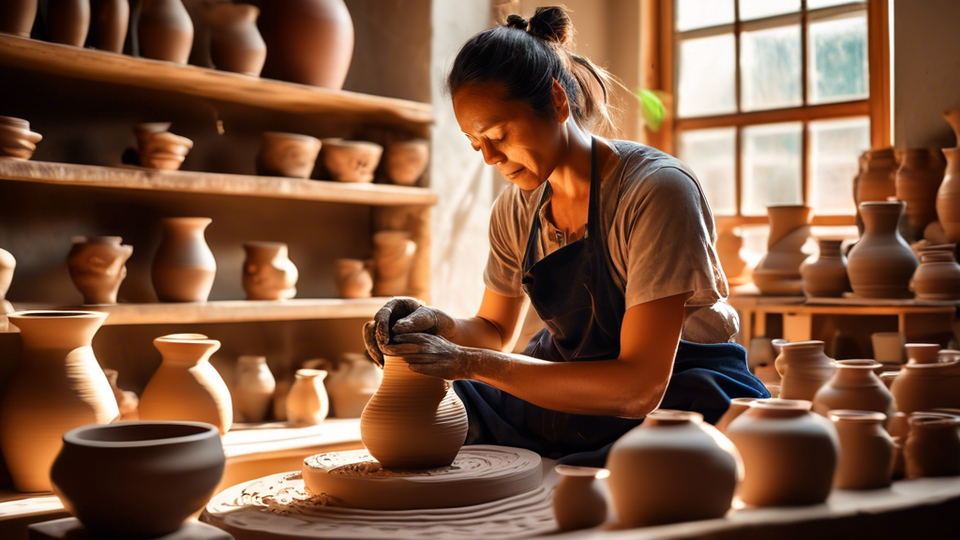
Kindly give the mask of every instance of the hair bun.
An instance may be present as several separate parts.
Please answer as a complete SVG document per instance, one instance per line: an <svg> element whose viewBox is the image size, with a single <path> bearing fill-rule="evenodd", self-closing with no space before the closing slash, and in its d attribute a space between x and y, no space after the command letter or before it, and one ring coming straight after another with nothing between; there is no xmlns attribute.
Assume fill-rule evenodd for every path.
<svg viewBox="0 0 960 540"><path fill-rule="evenodd" d="M520 15L512 14L507 17L505 27L516 28L520 30L526 31L529 25L528 21Z"/></svg>
<svg viewBox="0 0 960 540"><path fill-rule="evenodd" d="M536 9L534 16L530 19L528 32L532 35L548 42L552 42L562 45L566 45L572 40L573 30L573 26L571 20L563 8L558 6L549 6L547 7L540 7Z"/></svg>

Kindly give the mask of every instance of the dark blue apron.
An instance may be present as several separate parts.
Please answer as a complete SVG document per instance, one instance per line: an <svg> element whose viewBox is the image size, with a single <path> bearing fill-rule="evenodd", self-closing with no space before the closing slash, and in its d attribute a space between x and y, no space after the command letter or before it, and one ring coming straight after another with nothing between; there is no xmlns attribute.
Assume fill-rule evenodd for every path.
<svg viewBox="0 0 960 540"><path fill-rule="evenodd" d="M595 138L592 144L592 168L587 228L583 238L559 249L535 263L541 234L538 216L550 193L547 185L533 218L523 262L523 289L546 326L526 346L525 355L554 362L607 360L619 357L621 327L625 311L625 296L608 269L606 237L602 230L599 171ZM454 381L454 388L466 407L470 419L466 444L494 444L525 448L568 464L603 466L612 443L643 420L606 416L570 414L542 408L488 385L475 381ZM681 340L674 362L673 373L660 408L701 412L708 423L715 423L727 409L732 397L770 397L764 386L747 368L745 349L737 344L699 344Z"/></svg>

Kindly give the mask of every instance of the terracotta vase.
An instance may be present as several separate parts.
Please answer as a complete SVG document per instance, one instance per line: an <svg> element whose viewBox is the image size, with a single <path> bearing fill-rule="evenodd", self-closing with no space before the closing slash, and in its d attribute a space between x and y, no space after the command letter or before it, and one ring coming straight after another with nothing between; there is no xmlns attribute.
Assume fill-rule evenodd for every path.
<svg viewBox="0 0 960 540"><path fill-rule="evenodd" d="M93 44L98 49L118 53L122 53L128 29L130 17L130 11L129 0L92 0L92 16L91 20L92 26Z"/></svg>
<svg viewBox="0 0 960 540"><path fill-rule="evenodd" d="M855 200L858 205L863 202L872 201L887 201L889 197L896 197L896 188L895 177L897 165L893 148L883 148L868 151L866 157L866 166L859 178Z"/></svg>
<svg viewBox="0 0 960 540"><path fill-rule="evenodd" d="M154 339L154 346L161 352L162 362L144 389L140 399L140 419L145 420L164 420L204 422L215 425L223 435L229 430L233 422L232 401L227 385L217 371L209 362L210 356L220 348L220 342L199 334L171 334Z"/></svg>
<svg viewBox="0 0 960 540"><path fill-rule="evenodd" d="M262 9L258 25L270 52L264 70L265 77L340 90L343 85L352 60L354 41L354 29L350 14L343 0L256 0L256 4Z"/></svg>
<svg viewBox="0 0 960 540"><path fill-rule="evenodd" d="M775 362L775 367L781 376L780 391L780 398L787 399L812 401L816 393L833 375L835 371L835 362L824 353L824 341L803 341L784 344L781 348L781 352Z"/></svg>
<svg viewBox="0 0 960 540"><path fill-rule="evenodd" d="M36 144L42 140L42 136L38 133L30 131L28 121L16 118L0 116L0 157L24 160L29 160L36 149Z"/></svg>
<svg viewBox="0 0 960 540"><path fill-rule="evenodd" d="M920 250L920 263L911 280L910 286L919 300L948 301L960 299L960 264L958 264L954 254L954 244L949 244L945 246L929 246Z"/></svg>
<svg viewBox="0 0 960 540"><path fill-rule="evenodd" d="M906 206L905 210L911 237L915 239L922 238L924 230L929 223L937 221L936 203L937 193L944 176L944 170L939 164L931 160L930 152L926 149L908 149L904 151L901 164L895 175L896 191L896 197L905 202Z"/></svg>
<svg viewBox="0 0 960 540"><path fill-rule="evenodd" d="M361 416L360 426L362 442L373 457L384 467L390 469L424 469L448 466L453 462L465 440L468 427L466 410L449 382L433 377L417 374L410 369L402 357L385 356L383 380L378 390L368 403Z"/></svg>
<svg viewBox="0 0 960 540"><path fill-rule="evenodd" d="M718 229L715 247L724 273L730 286L737 286L750 282L750 272L741 254L744 243L743 237L738 233L734 227L724 227Z"/></svg>
<svg viewBox="0 0 960 540"><path fill-rule="evenodd" d="M298 269L288 257L288 248L286 244L274 242L245 242L244 247L246 254L242 279L242 283L248 300L286 300L296 296L296 286L299 276Z"/></svg>
<svg viewBox="0 0 960 540"><path fill-rule="evenodd" d="M840 297L851 289L848 276L846 256L841 252L842 239L819 239L819 257L815 261L802 263L800 271L805 295L811 297Z"/></svg>
<svg viewBox="0 0 960 540"><path fill-rule="evenodd" d="M946 148L942 150L946 158L947 164L943 181L938 191L936 202L937 215L945 234L946 241L950 243L960 243L960 147L956 148Z"/></svg>
<svg viewBox="0 0 960 540"><path fill-rule="evenodd" d="M7 0L4 2L0 3L0 33L12 34L25 38L29 38L36 16L38 5L38 0Z"/></svg>
<svg viewBox="0 0 960 540"><path fill-rule="evenodd" d="M90 9L90 0L47 0L47 24L48 36L51 42L69 45L76 47L83 47L86 38L89 31L91 14Z"/></svg>
<svg viewBox="0 0 960 540"><path fill-rule="evenodd" d="M729 408L715 425L718 430L723 433L731 422L749 409L751 403L760 398L733 398L731 400Z"/></svg>
<svg viewBox="0 0 960 540"><path fill-rule="evenodd" d="M429 160L429 141L421 139L388 143L385 150L384 158L387 175L394 184L410 186L416 184L426 168Z"/></svg>
<svg viewBox="0 0 960 540"><path fill-rule="evenodd" d="M824 502L831 490L839 454L839 440L836 430L830 421L819 415L810 412L810 401L763 399L753 403L748 411L741 415L728 426L727 435L736 446L743 460L744 476L738 490L739 496L746 504L759 507L772 506L811 505Z"/></svg>
<svg viewBox="0 0 960 540"><path fill-rule="evenodd" d="M193 422L126 422L105 426L87 426L75 429L64 435L63 447L53 464L51 475L54 490L66 509L99 537L122 538L154 537L175 532L193 514L201 510L214 494L225 468L225 458L219 434L214 426Z"/></svg>
<svg viewBox="0 0 960 540"><path fill-rule="evenodd" d="M354 141L332 138L323 140L323 145L320 152L320 157L325 168L336 181L352 183L369 183L374 181L374 173L379 163L384 147L374 143L365 141Z"/></svg>
<svg viewBox="0 0 960 540"><path fill-rule="evenodd" d="M246 4L216 3L207 7L206 17L210 30L210 52L213 63L217 69L240 73L258 78L264 66L267 54L266 45L256 25L259 9L255 6Z"/></svg>
<svg viewBox="0 0 960 540"><path fill-rule="evenodd" d="M954 132L955 137L958 145L960 145L960 110L947 110L943 112L944 119L948 122Z"/></svg>
<svg viewBox="0 0 960 540"><path fill-rule="evenodd" d="M0 400L0 450L13 479L15 489L22 492L50 491L50 467L61 447L63 434L72 429L89 424L106 424L119 418L119 409L109 384L93 352L91 341L108 314L97 312L70 311L25 311L9 315L9 321L20 329L22 348L18 367L8 382L5 393Z"/></svg>
<svg viewBox="0 0 960 540"><path fill-rule="evenodd" d="M370 298L374 284L368 262L357 259L339 259L335 261L336 269L336 281L339 298Z"/></svg>
<svg viewBox="0 0 960 540"><path fill-rule="evenodd" d="M904 208L903 201L862 202L860 208L866 230L860 240L849 253L848 272L854 295L865 298L911 298L913 294L909 288L909 282L919 263L910 248L897 229L899 220Z"/></svg>
<svg viewBox="0 0 960 540"><path fill-rule="evenodd" d="M270 409L276 385L275 379L266 362L266 358L262 356L239 356L237 363L237 368L231 396L235 411L235 420L243 422L261 422L265 420Z"/></svg>
<svg viewBox="0 0 960 540"><path fill-rule="evenodd" d="M288 422L298 425L315 425L321 423L328 415L330 407L329 398L326 392L323 381L327 375L327 371L316 369L304 369L296 370L295 379L286 400L286 416Z"/></svg>
<svg viewBox="0 0 960 540"><path fill-rule="evenodd" d="M13 306L10 302L6 300L6 295L11 285L16 265L16 261L12 254L4 249L0 248L0 331L5 331L7 328L7 316L15 311Z"/></svg>
<svg viewBox="0 0 960 540"><path fill-rule="evenodd" d="M152 132L146 131L143 124L135 128L139 144L138 156L142 167L164 170L178 170L193 147L193 143L190 139L165 131ZM162 124L147 124L153 128Z"/></svg>
<svg viewBox="0 0 960 540"><path fill-rule="evenodd" d="M810 228L811 208L800 205L778 205L768 207L768 216L770 227L767 245L768 250L753 271L753 281L763 295L802 295L802 286L800 267L809 255L802 250L809 236Z"/></svg>
<svg viewBox="0 0 960 540"><path fill-rule="evenodd" d="M180 218L162 218L161 223L164 230L164 235L154 259L152 269L152 281L159 300L165 302L205 302L212 288L216 272L216 262L211 251L204 238L204 230L213 221L209 218L199 217L182 217Z"/></svg>
<svg viewBox="0 0 960 540"><path fill-rule="evenodd" d="M960 408L960 361L929 363L909 362L903 366L893 382L890 390L896 400L898 410L906 414L923 411L928 411L939 408Z"/></svg>
<svg viewBox="0 0 960 540"><path fill-rule="evenodd" d="M828 416L835 426L839 437L840 447L839 463L834 480L835 487L840 489L861 490L877 489L889 486L892 481L894 442L883 426L886 419L882 413L850 410L832 410Z"/></svg>
<svg viewBox="0 0 960 540"><path fill-rule="evenodd" d="M123 245L120 237L105 236L101 237L85 237L79 236L73 238L74 245L68 256L67 262L71 278L74 284L83 296L85 304L116 304L120 284L127 275L126 262L132 254L133 246Z"/></svg>
<svg viewBox="0 0 960 540"><path fill-rule="evenodd" d="M906 478L950 476L960 475L960 417L935 417L924 415L916 415L910 417L910 431L903 448Z"/></svg>
<svg viewBox="0 0 960 540"><path fill-rule="evenodd" d="M558 523L560 531L568 531L584 529L595 527L605 522L608 514L608 505L603 491L598 484L597 480L609 477L609 471L605 469L564 465L556 465L555 470L560 475L560 479L553 492L552 503L555 518Z"/></svg>
<svg viewBox="0 0 960 540"><path fill-rule="evenodd" d="M193 44L194 28L191 18L180 0L143 0L138 21L138 32L140 55L147 58L167 61L179 64L186 64Z"/></svg>
<svg viewBox="0 0 960 540"><path fill-rule="evenodd" d="M113 369L104 369L103 371L109 383L114 396L117 402L121 421L134 421L139 419L139 414L138 410L139 400L135 392L122 390L118 385L118 371Z"/></svg>
<svg viewBox="0 0 960 540"><path fill-rule="evenodd" d="M321 146L321 141L314 137L298 134L278 132L265 132L262 136L262 145L257 157L256 170L259 175L278 176L308 179L312 174Z"/></svg>
<svg viewBox="0 0 960 540"><path fill-rule="evenodd" d="M325 381L325 386L331 401L332 414L339 418L359 418L367 404L380 386L383 376L383 371L363 353L347 353L341 356L336 368Z"/></svg>
<svg viewBox="0 0 960 540"><path fill-rule="evenodd" d="M416 252L416 244L410 238L410 234L405 231L381 231L373 234L373 241L374 247L373 254L375 273L373 292L374 296L398 296L406 294L414 257Z"/></svg>
<svg viewBox="0 0 960 540"><path fill-rule="evenodd" d="M872 360L836 360L836 372L817 392L813 400L813 411L825 417L831 410L841 409L879 412L885 414L888 421L892 420L897 409L894 397L874 371L880 364Z"/></svg>

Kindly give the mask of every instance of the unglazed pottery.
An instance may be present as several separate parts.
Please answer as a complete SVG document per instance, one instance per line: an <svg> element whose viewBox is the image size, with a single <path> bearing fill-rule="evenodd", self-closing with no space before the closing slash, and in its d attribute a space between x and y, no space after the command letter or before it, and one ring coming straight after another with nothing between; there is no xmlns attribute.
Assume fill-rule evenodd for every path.
<svg viewBox="0 0 960 540"><path fill-rule="evenodd" d="M239 356L237 363L237 368L231 395L237 421L246 422L260 422L265 420L270 409L276 385L275 379L266 362L266 358L262 356Z"/></svg>
<svg viewBox="0 0 960 540"><path fill-rule="evenodd" d="M412 372L402 357L385 356L384 375L379 389L366 406L361 416L360 426L362 442L373 457L384 467L390 469L424 469L449 466L465 442L468 426L466 410L448 381Z"/></svg>
<svg viewBox="0 0 960 540"><path fill-rule="evenodd" d="M909 364L936 364L940 362L939 354L940 350L940 346L936 344L913 343L904 345Z"/></svg>
<svg viewBox="0 0 960 540"><path fill-rule="evenodd" d="M735 227L718 227L715 248L723 270L728 282L732 286L742 285L750 281L750 272L741 254L744 243L743 237L737 231Z"/></svg>
<svg viewBox="0 0 960 540"><path fill-rule="evenodd" d="M936 202L937 193L944 176L944 171L939 162L933 162L928 149L906 149L903 154L902 162L895 176L897 198L904 201L906 205L905 211L912 239L922 238L925 227L932 222L937 221Z"/></svg>
<svg viewBox="0 0 960 540"><path fill-rule="evenodd" d="M912 415L910 419L910 431L903 448L906 477L911 478L950 476L960 475L960 418L943 416L935 417L928 415Z"/></svg>
<svg viewBox="0 0 960 540"><path fill-rule="evenodd" d="M267 54L266 45L255 24L260 10L251 4L215 3L207 6L206 17L210 30L210 52L213 63L217 69L239 73L255 77L260 76Z"/></svg>
<svg viewBox="0 0 960 540"><path fill-rule="evenodd" d="M947 162L943 181L938 191L936 202L937 215L945 233L946 241L952 243L960 243L960 146L952 148L946 148L942 150ZM957 133L960 115L960 111L953 110L944 113L945 117Z"/></svg>
<svg viewBox="0 0 960 540"><path fill-rule="evenodd" d="M840 297L846 292L851 291L847 270L847 258L841 251L842 239L819 239L819 257L815 261L802 263L800 270L803 284L804 295L811 297Z"/></svg>
<svg viewBox="0 0 960 540"><path fill-rule="evenodd" d="M767 245L768 251L759 262L753 272L753 281L763 295L802 295L802 284L800 270L801 265L809 255L802 250L810 234L810 226L811 208L800 205L779 205L768 207L768 216L770 227Z"/></svg>
<svg viewBox="0 0 960 540"><path fill-rule="evenodd" d="M748 410L751 403L760 398L731 398L729 408L715 425L715 426L719 431L724 432L729 424L736 418Z"/></svg>
<svg viewBox="0 0 960 540"><path fill-rule="evenodd" d="M0 33L13 34L25 38L29 38L37 12L38 0L7 0L4 2L0 3Z"/></svg>
<svg viewBox="0 0 960 540"><path fill-rule="evenodd" d="M781 377L779 398L787 399L812 401L815 394L833 375L835 371L835 362L824 353L824 341L803 341L784 344L775 362L775 366Z"/></svg>
<svg viewBox="0 0 960 540"><path fill-rule="evenodd" d="M11 303L5 298L12 281L16 265L16 261L12 254L4 249L0 248L0 331L7 330L7 315L15 311Z"/></svg>
<svg viewBox="0 0 960 540"><path fill-rule="evenodd" d="M117 402L121 421L134 421L139 419L138 408L139 400L135 392L122 390L118 385L118 380L119 374L117 370L111 369L104 369L103 371L109 383L114 396Z"/></svg>
<svg viewBox="0 0 960 540"><path fill-rule="evenodd" d="M388 143L385 149L384 158L387 175L394 184L403 185L415 185L425 170L429 160L429 141L421 139L414 140Z"/></svg>
<svg viewBox="0 0 960 540"><path fill-rule="evenodd" d="M857 204L869 201L886 201L890 197L896 197L896 190L895 175L897 167L894 151L891 147L867 151L866 156L866 167L860 175L856 190L855 199Z"/></svg>
<svg viewBox="0 0 960 540"><path fill-rule="evenodd" d="M340 298L367 298L371 297L374 282L371 274L370 265L367 261L356 259L338 259L335 261L336 271L336 282L338 293Z"/></svg>
<svg viewBox="0 0 960 540"><path fill-rule="evenodd" d="M283 300L293 298L296 294L296 285L299 275L298 269L289 258L287 245L283 243L271 242L246 242L243 246L246 254L242 278L242 284L249 300Z"/></svg>
<svg viewBox="0 0 960 540"><path fill-rule="evenodd" d="M939 362L946 363L955 361L960 360L960 350L952 349L941 349L938 353Z"/></svg>
<svg viewBox="0 0 960 540"><path fill-rule="evenodd" d="M323 382L328 373L323 370L302 368L296 371L295 380L286 399L286 411L287 421L297 425L316 425L325 420L329 412L329 400Z"/></svg>
<svg viewBox="0 0 960 540"><path fill-rule="evenodd" d="M30 131L29 122L18 118L0 116L0 157L24 160L29 160L36 149L36 144L42 140L42 136L38 133Z"/></svg>
<svg viewBox="0 0 960 540"><path fill-rule="evenodd" d="M364 141L353 141L334 138L329 139L323 139L323 145L320 152L320 157L325 168L331 175L334 180L351 183L371 183L374 179L374 173L379 163L383 151L383 147L375 143Z"/></svg>
<svg viewBox="0 0 960 540"><path fill-rule="evenodd" d="M911 280L910 287L915 292L918 299L938 301L960 299L960 264L958 264L954 254L955 245L949 244L938 246L929 246L921 249L919 253L920 263Z"/></svg>
<svg viewBox="0 0 960 540"><path fill-rule="evenodd" d="M337 367L324 382L331 401L332 414L339 418L359 418L368 402L376 392L382 382L383 372L365 353L346 353L340 357Z"/></svg>
<svg viewBox="0 0 960 540"><path fill-rule="evenodd" d="M92 4L91 30L94 46L98 49L118 53L122 52L126 38L130 17L130 11L129 0L91 0Z"/></svg>
<svg viewBox="0 0 960 540"><path fill-rule="evenodd" d="M143 0L138 21L138 31L140 55L147 58L167 61L179 64L186 64L193 43L194 27L188 12L180 0Z"/></svg>
<svg viewBox="0 0 960 540"><path fill-rule="evenodd" d="M54 491L68 511L75 516L90 530L114 538L122 538L164 535L176 531L190 515L200 510L212 497L224 471L225 458L218 431L212 425L195 422L126 422L103 426L85 426L70 431L63 436L63 446L50 472Z"/></svg>
<svg viewBox="0 0 960 540"><path fill-rule="evenodd" d="M216 272L216 262L212 253L204 238L204 230L213 220L203 217L181 217L179 218L163 218L161 222L164 231L163 238L154 259L152 267L152 282L159 300L166 302L205 302L212 288Z"/></svg>
<svg viewBox="0 0 960 540"><path fill-rule="evenodd" d="M871 335L871 343L873 350L873 359L877 362L886 365L896 364L898 365L903 363L905 339L904 335L898 332L876 332Z"/></svg>
<svg viewBox="0 0 960 540"><path fill-rule="evenodd" d="M165 420L202 422L213 424L224 434L230 429L233 421L232 402L228 387L214 367L209 362L210 356L220 348L220 342L199 334L171 334L154 339L154 345L162 354L162 362L144 389L140 399L140 419L145 420Z"/></svg>
<svg viewBox="0 0 960 540"><path fill-rule="evenodd" d="M841 360L835 362L836 370L834 374L817 392L813 400L813 411L826 417L830 410L847 409L851 410L872 411L883 413L889 421L893 419L897 409L894 397L874 371L880 364L872 360Z"/></svg>
<svg viewBox="0 0 960 540"><path fill-rule="evenodd" d="M22 349L17 369L8 382L5 393L0 400L0 450L11 474L16 491L50 491L50 467L61 447L61 439L67 431L85 425L110 423L120 416L115 397L91 347L93 337L108 315L104 313L77 311L25 311L9 315L9 321L20 329Z"/></svg>
<svg viewBox="0 0 960 540"><path fill-rule="evenodd" d="M614 443L607 460L610 475L608 482L615 511L622 526L633 528L651 525L722 517L729 510L737 483L743 472L739 455L733 444L715 428L704 423L700 413L669 410L658 410L650 413L641 425L629 431Z"/></svg>
<svg viewBox="0 0 960 540"><path fill-rule="evenodd" d="M744 476L737 493L745 504L759 507L819 504L825 501L831 490L839 454L839 439L833 424L822 416L810 413L810 401L763 399L752 402L750 409L732 422L727 428L727 436L736 446L743 460Z"/></svg>
<svg viewBox="0 0 960 540"><path fill-rule="evenodd" d="M90 25L90 0L47 0L47 24L48 36L51 42L69 45L76 47L82 47L86 39Z"/></svg>
<svg viewBox="0 0 960 540"><path fill-rule="evenodd" d="M193 142L189 139L166 131L148 131L158 127L163 124L147 124L135 127L139 145L139 160L142 167L164 170L178 170L193 146Z"/></svg>
<svg viewBox="0 0 960 540"><path fill-rule="evenodd" d="M261 175L278 176L308 179L312 174L321 146L321 141L314 137L299 134L278 132L265 132L262 136L262 144L257 157L256 166L257 173Z"/></svg>
<svg viewBox="0 0 960 540"><path fill-rule="evenodd" d="M603 491L598 484L597 480L609 477L609 471L605 469L564 465L555 466L556 473L560 474L560 480L554 490L552 502L555 517L558 523L560 531L567 531L584 529L598 526L606 520L608 512L608 505Z"/></svg>
<svg viewBox="0 0 960 540"><path fill-rule="evenodd" d="M269 52L264 70L265 77L340 90L343 86L352 58L354 42L354 29L350 14L343 0L256 0L261 12L258 24Z"/></svg>
<svg viewBox="0 0 960 540"><path fill-rule="evenodd" d="M410 233L403 231L381 231L373 234L373 254L375 273L373 291L374 296L398 296L406 294L414 257L416 252L416 244L410 238Z"/></svg>
<svg viewBox="0 0 960 540"><path fill-rule="evenodd" d="M840 448L839 463L834 482L835 487L841 489L862 490L884 488L891 484L893 463L894 441L884 428L885 416L881 413L850 410L834 410L829 412L829 418L833 422L839 436Z"/></svg>
<svg viewBox="0 0 960 540"><path fill-rule="evenodd" d="M891 385L891 392L896 399L898 410L907 414L923 411L928 411L939 408L960 408L960 361L928 363L909 362L903 366Z"/></svg>
<svg viewBox="0 0 960 540"><path fill-rule="evenodd" d="M72 239L74 244L68 256L67 263L71 278L74 284L83 296L85 304L116 304L117 294L121 283L127 274L125 263L133 253L133 247L129 245L122 245L120 237L107 236L95 237L85 237L79 236Z"/></svg>
<svg viewBox="0 0 960 540"><path fill-rule="evenodd" d="M908 298L914 296L909 287L909 282L919 263L910 248L897 229L899 220L904 208L903 201L863 202L859 208L866 228L860 240L849 253L848 272L853 291L857 296L865 298Z"/></svg>

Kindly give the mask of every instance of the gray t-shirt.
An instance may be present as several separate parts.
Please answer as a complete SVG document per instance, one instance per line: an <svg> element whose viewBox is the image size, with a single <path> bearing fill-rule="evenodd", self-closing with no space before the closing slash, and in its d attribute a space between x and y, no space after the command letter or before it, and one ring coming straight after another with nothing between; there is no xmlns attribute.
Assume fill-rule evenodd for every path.
<svg viewBox="0 0 960 540"><path fill-rule="evenodd" d="M601 173L601 214L604 230L608 231L609 265L614 278L625 292L625 308L686 292L694 293L687 303L689 315L684 325L682 338L701 343L728 342L739 329L737 314L724 300L728 294L728 286L715 249L716 236L713 215L695 175L680 161L658 150L631 141L607 140L615 153ZM491 249L484 275L485 287L501 295L515 297L524 295L521 285L523 256L534 216L541 221L541 237L537 245L537 261L582 235L583 229L569 239L550 222L545 204L538 214L536 208L544 189L550 189L548 181L534 191L523 191L511 183L500 195L494 204L489 231Z"/></svg>

